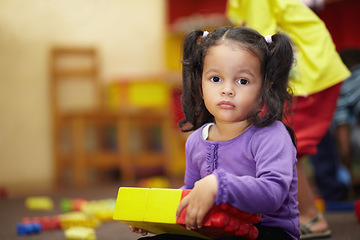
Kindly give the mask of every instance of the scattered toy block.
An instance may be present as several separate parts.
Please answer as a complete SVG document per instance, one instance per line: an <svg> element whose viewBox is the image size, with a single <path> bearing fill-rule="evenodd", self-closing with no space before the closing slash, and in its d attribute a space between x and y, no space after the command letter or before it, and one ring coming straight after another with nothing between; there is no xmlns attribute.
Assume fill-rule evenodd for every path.
<svg viewBox="0 0 360 240"><path fill-rule="evenodd" d="M81 208L81 211L85 213L94 215L96 217L102 221L108 221L112 220L116 201L116 199L104 199L100 200L97 200L89 201L83 204Z"/></svg>
<svg viewBox="0 0 360 240"><path fill-rule="evenodd" d="M65 198L61 200L60 203L60 207L63 212L71 212L72 210L71 200L67 198Z"/></svg>
<svg viewBox="0 0 360 240"><path fill-rule="evenodd" d="M31 210L42 210L49 211L53 209L54 203L53 205L53 201L51 198L47 197L37 196L39 197L30 197L26 198L25 203L26 207Z"/></svg>
<svg viewBox="0 0 360 240"><path fill-rule="evenodd" d="M22 219L22 223L26 224L27 223L36 223L41 225L42 230L46 231L55 229L59 229L60 227L59 217L57 216L48 217L50 216L45 216L43 217L36 217L28 218L30 217L25 217Z"/></svg>
<svg viewBox="0 0 360 240"><path fill-rule="evenodd" d="M96 235L94 229L85 227L78 226L76 227L71 227L65 230L64 232L66 239L71 240L96 240Z"/></svg>
<svg viewBox="0 0 360 240"><path fill-rule="evenodd" d="M26 223L18 223L16 226L18 236L19 235L27 235L34 234L42 232L42 228L40 224L38 223L33 222L30 222Z"/></svg>
<svg viewBox="0 0 360 240"><path fill-rule="evenodd" d="M51 218L54 230L55 229L59 229L61 228L59 216L55 215L57 216L52 216Z"/></svg>
<svg viewBox="0 0 360 240"><path fill-rule="evenodd" d="M40 219L40 223L41 225L43 230L46 231L54 229L54 225L51 218L46 216L47 217L43 217Z"/></svg>
<svg viewBox="0 0 360 240"><path fill-rule="evenodd" d="M62 229L66 229L72 227L79 226L83 227L94 228L98 227L101 223L97 218L90 214L88 214L81 212L69 212L71 213L66 213L59 215L59 219L60 225Z"/></svg>
<svg viewBox="0 0 360 240"><path fill-rule="evenodd" d="M72 199L71 202L72 210L75 211L80 211L83 205L86 204L87 200L83 198L74 198L76 199Z"/></svg>
<svg viewBox="0 0 360 240"><path fill-rule="evenodd" d="M85 205L87 202L87 200L83 198L77 198L71 199L65 198L61 200L60 204L61 210L62 208L63 212L80 211L84 204Z"/></svg>

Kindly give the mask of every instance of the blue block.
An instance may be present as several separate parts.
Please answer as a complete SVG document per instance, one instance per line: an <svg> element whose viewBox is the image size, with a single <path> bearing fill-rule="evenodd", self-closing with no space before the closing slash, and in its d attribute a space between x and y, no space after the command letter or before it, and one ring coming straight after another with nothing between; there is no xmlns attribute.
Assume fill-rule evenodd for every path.
<svg viewBox="0 0 360 240"><path fill-rule="evenodd" d="M40 233L42 230L42 228L40 224L38 223L18 223L17 226L17 234L20 235L27 235L36 233Z"/></svg>
<svg viewBox="0 0 360 240"><path fill-rule="evenodd" d="M42 232L42 226L38 223L31 223L33 231L33 233L38 233Z"/></svg>

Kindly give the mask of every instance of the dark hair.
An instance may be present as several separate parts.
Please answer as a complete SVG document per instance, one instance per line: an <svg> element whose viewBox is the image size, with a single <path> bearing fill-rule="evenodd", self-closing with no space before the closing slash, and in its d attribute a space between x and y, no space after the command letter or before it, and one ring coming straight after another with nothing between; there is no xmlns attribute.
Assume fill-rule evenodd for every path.
<svg viewBox="0 0 360 240"><path fill-rule="evenodd" d="M262 35L253 29L238 27L222 27L202 38L203 30L196 30L189 33L184 39L183 66L182 70L183 84L182 107L186 118L178 123L182 131L191 131L196 129L208 122L213 122L214 118L208 111L205 106L202 96L202 80L203 62L207 51L210 47L218 45L225 41L234 41L238 43L253 54L258 57L261 65L261 72L263 79L261 94L261 100L259 106L250 113L248 117L249 122L259 127L263 127L271 125L276 120L283 121L285 118L284 106L287 110L292 101L292 96L288 85L289 73L293 63L293 52L290 39L284 34L276 34L272 36L272 42L268 44ZM288 130L294 141L294 137L293 130L287 126Z"/></svg>

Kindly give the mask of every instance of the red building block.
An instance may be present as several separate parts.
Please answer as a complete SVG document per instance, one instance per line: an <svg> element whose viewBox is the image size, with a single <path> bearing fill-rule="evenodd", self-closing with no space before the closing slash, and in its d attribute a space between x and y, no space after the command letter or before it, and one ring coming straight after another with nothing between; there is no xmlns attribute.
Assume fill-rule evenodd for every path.
<svg viewBox="0 0 360 240"><path fill-rule="evenodd" d="M83 205L86 204L87 200L83 198L76 198L71 200L72 210L75 211L80 211Z"/></svg>
<svg viewBox="0 0 360 240"><path fill-rule="evenodd" d="M53 229L59 229L61 228L59 216L52 216L51 219L53 225Z"/></svg>
<svg viewBox="0 0 360 240"><path fill-rule="evenodd" d="M258 229L253 225L251 225L248 233L246 236L247 239L257 239L257 238L259 234Z"/></svg>
<svg viewBox="0 0 360 240"><path fill-rule="evenodd" d="M60 229L60 225L59 218L58 216L53 216L51 217L45 216L43 217L34 217L32 218L26 217L22 219L22 223L25 224L36 223L40 225L41 225L41 229L45 231L56 229Z"/></svg>
<svg viewBox="0 0 360 240"><path fill-rule="evenodd" d="M228 204L213 206L205 217L203 221L203 227L199 229L193 230L199 233L207 236L213 239L218 238L222 236L233 235L245 236L244 237L250 240L258 238L258 229L253 224L260 222L261 218L261 214L248 213L240 210ZM177 224L185 226L185 219L187 207L182 212L180 216L177 220ZM189 194L191 190L183 190L181 198L182 199Z"/></svg>

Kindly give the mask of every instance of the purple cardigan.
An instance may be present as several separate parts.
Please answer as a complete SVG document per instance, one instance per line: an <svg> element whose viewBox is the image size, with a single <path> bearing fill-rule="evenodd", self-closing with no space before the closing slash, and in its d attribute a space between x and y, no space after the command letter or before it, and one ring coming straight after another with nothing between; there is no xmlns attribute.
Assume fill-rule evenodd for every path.
<svg viewBox="0 0 360 240"><path fill-rule="evenodd" d="M297 196L296 150L284 125L280 121L276 121L271 126L260 128L252 126L243 133L235 138L227 141L209 141L202 138L201 132L205 125L198 129L190 135L186 143L186 157L187 157L184 188L192 189L197 181L209 174L215 174L219 186L215 200L216 204L228 203L239 209L247 212L264 214L260 223L265 226L280 227L296 239L300 237L299 224L299 216Z"/></svg>

